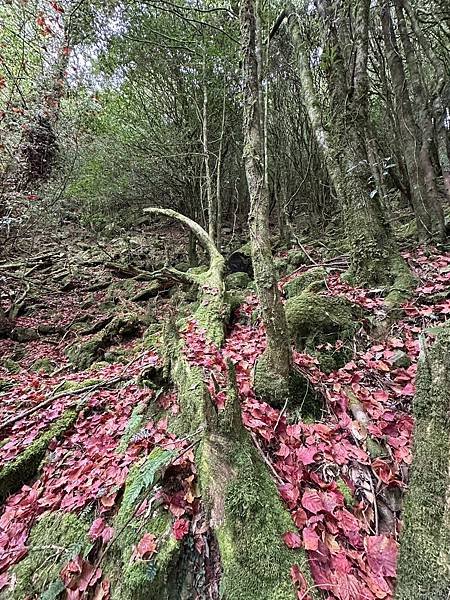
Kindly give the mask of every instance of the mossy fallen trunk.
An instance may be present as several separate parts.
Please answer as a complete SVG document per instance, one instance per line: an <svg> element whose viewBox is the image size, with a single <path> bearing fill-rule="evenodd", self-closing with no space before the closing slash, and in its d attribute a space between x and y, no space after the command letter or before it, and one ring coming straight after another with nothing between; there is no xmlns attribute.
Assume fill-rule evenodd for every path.
<svg viewBox="0 0 450 600"><path fill-rule="evenodd" d="M291 600L296 597L290 573L293 566L298 565L302 573L309 579L306 555L302 550L291 550L283 543L283 533L295 530L291 517L283 505L273 481L263 461L242 424L240 408L231 367L227 402L224 410L218 413L207 398L205 408L207 423L206 433L201 447L199 477L203 500L208 512L210 526L218 542L222 572L220 585L221 597L231 600Z"/></svg>
<svg viewBox="0 0 450 600"><path fill-rule="evenodd" d="M117 536L108 551L102 564L105 575L111 583L111 600L175 600L177 596L178 581L176 568L179 563L180 553L180 543L171 535L172 520L171 515L159 505L139 518L135 514L144 499L149 497L149 493L159 480L161 473L157 470L158 464L163 466L164 452L157 448L132 468L128 476L124 494L120 508L112 523ZM158 545L158 552L150 561L134 556L134 550L145 533L154 534Z"/></svg>
<svg viewBox="0 0 450 600"><path fill-rule="evenodd" d="M0 470L0 502L3 502L8 495L17 492L23 484L33 479L37 473L41 462L51 441L60 437L72 426L78 415L75 409L68 410L51 425L48 430L42 433L22 452L14 459L5 465Z"/></svg>
<svg viewBox="0 0 450 600"><path fill-rule="evenodd" d="M396 600L448 600L450 589L450 405L450 326L445 326L438 334L436 342L430 351L423 348L419 363L417 379L417 391L414 400L414 413L416 420L414 436L413 461L404 514L405 526L401 539Z"/></svg>

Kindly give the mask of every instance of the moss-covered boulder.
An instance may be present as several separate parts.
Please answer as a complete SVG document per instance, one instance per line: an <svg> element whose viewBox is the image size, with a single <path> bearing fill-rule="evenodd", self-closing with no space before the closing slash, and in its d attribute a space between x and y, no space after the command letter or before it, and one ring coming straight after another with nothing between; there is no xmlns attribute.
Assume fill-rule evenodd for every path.
<svg viewBox="0 0 450 600"><path fill-rule="evenodd" d="M297 296L305 291L312 291L316 292L325 287L325 283L327 276L327 271L322 267L314 267L302 273L301 273L294 279L284 286L284 291L287 298L291 298Z"/></svg>
<svg viewBox="0 0 450 600"><path fill-rule="evenodd" d="M11 373L16 374L20 372L21 368L18 362L10 358L7 358L2 361L1 360L0 366L1 366Z"/></svg>
<svg viewBox="0 0 450 600"><path fill-rule="evenodd" d="M293 271L306 264L308 259L307 258L303 251L299 250L291 250L288 254L288 263L289 271Z"/></svg>
<svg viewBox="0 0 450 600"><path fill-rule="evenodd" d="M230 311L231 315L240 305L244 303L247 295L243 290L231 290L225 293L225 301L229 307Z"/></svg>
<svg viewBox="0 0 450 600"><path fill-rule="evenodd" d="M352 338L358 327L358 323L362 316L361 310L342 298L322 296L312 292L305 291L299 295L288 299L285 304L286 316L290 333L298 350L307 352L317 357L323 371L328 372L340 367L352 357L351 347L336 342L340 341L344 342Z"/></svg>
<svg viewBox="0 0 450 600"><path fill-rule="evenodd" d="M236 272L228 275L225 279L226 290L245 289L251 284L251 280L248 274L244 272Z"/></svg>
<svg viewBox="0 0 450 600"><path fill-rule="evenodd" d="M84 555L92 545L88 537L89 523L75 514L58 512L43 515L33 527L27 544L29 551L25 558L13 568L12 576L13 587L6 590L0 596L1 600L22 600L26 598L59 598L65 587L60 577L60 571L68 562L78 555Z"/></svg>
<svg viewBox="0 0 450 600"><path fill-rule="evenodd" d="M88 369L94 363L105 358L105 353L111 344L132 338L139 332L142 322L138 316L133 314L116 316L103 330L92 336L90 340L70 346L67 350L66 353L73 366L80 370Z"/></svg>
<svg viewBox="0 0 450 600"><path fill-rule="evenodd" d="M53 363L50 359L46 358L42 358L37 360L31 365L30 370L34 372L37 372L42 371L49 374L53 372L56 368L55 363Z"/></svg>

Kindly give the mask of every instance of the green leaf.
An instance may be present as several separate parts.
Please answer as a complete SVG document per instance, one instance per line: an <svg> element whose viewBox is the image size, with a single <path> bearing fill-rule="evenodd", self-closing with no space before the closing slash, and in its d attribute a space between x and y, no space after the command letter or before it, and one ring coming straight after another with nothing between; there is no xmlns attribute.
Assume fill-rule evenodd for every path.
<svg viewBox="0 0 450 600"><path fill-rule="evenodd" d="M126 489L124 501L127 505L133 505L143 490L146 490L152 487L164 469L173 459L176 455L175 451L164 450L160 448L155 448L146 459L143 463L135 468L139 470L135 474L131 484Z"/></svg>
<svg viewBox="0 0 450 600"><path fill-rule="evenodd" d="M48 588L40 595L40 600L57 600L62 592L65 590L65 586L61 579L52 582Z"/></svg>

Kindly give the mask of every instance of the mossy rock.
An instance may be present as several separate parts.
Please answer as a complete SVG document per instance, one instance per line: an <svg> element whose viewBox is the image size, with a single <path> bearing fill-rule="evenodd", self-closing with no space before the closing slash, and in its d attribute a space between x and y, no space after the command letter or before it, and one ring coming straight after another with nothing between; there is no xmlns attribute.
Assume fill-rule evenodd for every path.
<svg viewBox="0 0 450 600"><path fill-rule="evenodd" d="M101 342L97 339L93 339L84 343L75 344L66 350L66 354L71 364L77 369L82 370L89 368L93 363L103 358L103 354L101 350Z"/></svg>
<svg viewBox="0 0 450 600"><path fill-rule="evenodd" d="M20 372L21 368L18 362L10 358L7 358L2 361L1 361L0 365L8 371L13 374L16 374Z"/></svg>
<svg viewBox="0 0 450 600"><path fill-rule="evenodd" d="M325 281L327 277L327 271L322 267L314 267L300 274L294 279L284 286L284 291L287 298L291 298L297 296L306 290L311 291L320 291L320 289L325 287ZM312 284L316 284L312 290L311 288Z"/></svg>
<svg viewBox="0 0 450 600"><path fill-rule="evenodd" d="M2 467L0 471L0 501L2 501L10 494L14 493L25 483L31 480L36 474L43 458L51 441L55 438L60 438L73 424L77 417L77 411L68 409L51 425L49 429L40 435L22 452L14 459Z"/></svg>
<svg viewBox="0 0 450 600"><path fill-rule="evenodd" d="M141 319L135 314L117 316L101 331L93 336L90 340L83 343L75 344L67 349L66 353L70 361L74 367L80 370L88 369L94 363L105 358L105 353L109 346L113 343L128 339L137 334L142 324Z"/></svg>
<svg viewBox="0 0 450 600"><path fill-rule="evenodd" d="M30 370L34 372L44 371L44 372L49 374L53 372L54 371L56 366L55 365L51 360L47 358L42 358L44 359L39 359L37 360L31 365Z"/></svg>
<svg viewBox="0 0 450 600"><path fill-rule="evenodd" d="M307 262L307 258L303 251L299 250L291 250L288 254L288 266L290 271L293 271L306 264Z"/></svg>
<svg viewBox="0 0 450 600"><path fill-rule="evenodd" d="M274 257L274 265L278 278L280 278L284 276L288 273L288 258L286 257Z"/></svg>
<svg viewBox="0 0 450 600"><path fill-rule="evenodd" d="M354 310L351 304L343 298L322 296L308 291L287 300L285 306L287 320L289 329L298 349L302 350L310 346L347 339L354 334L356 327Z"/></svg>
<svg viewBox="0 0 450 600"><path fill-rule="evenodd" d="M251 282L251 280L248 274L244 272L234 272L225 277L225 285L227 290L244 289L248 288Z"/></svg>
<svg viewBox="0 0 450 600"><path fill-rule="evenodd" d="M225 293L225 301L228 305L230 309L230 314L232 314L238 307L244 303L246 298L246 294L241 290L232 290Z"/></svg>
<svg viewBox="0 0 450 600"><path fill-rule="evenodd" d="M25 558L13 568L12 575L16 582L13 589L9 589L0 594L1 600L23 600L23 598L58 598L64 590L64 586L60 578L60 571L71 559L78 555L86 555L92 545L88 537L89 523L76 515L71 513L56 512L42 516L32 528L27 544L29 551Z"/></svg>
<svg viewBox="0 0 450 600"><path fill-rule="evenodd" d="M135 295L138 286L136 282L132 279L126 279L124 280L116 281L109 286L106 295L106 299L114 302L116 300L122 297L130 298Z"/></svg>
<svg viewBox="0 0 450 600"><path fill-rule="evenodd" d="M288 299L285 304L286 316L290 333L297 349L308 353L318 358L321 369L328 373L343 366L352 356L352 349L346 343L336 350L335 344L338 340L344 341L352 339L363 316L361 309L352 305L346 300L342 298L321 296L312 292L307 291Z"/></svg>

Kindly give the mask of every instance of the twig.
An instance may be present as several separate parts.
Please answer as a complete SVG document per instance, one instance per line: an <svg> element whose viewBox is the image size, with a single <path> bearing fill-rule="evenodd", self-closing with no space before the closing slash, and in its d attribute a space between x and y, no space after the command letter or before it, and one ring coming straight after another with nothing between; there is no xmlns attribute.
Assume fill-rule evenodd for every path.
<svg viewBox="0 0 450 600"><path fill-rule="evenodd" d="M279 484L283 484L285 483L281 477L278 474L275 469L273 465L265 455L257 439L255 434L253 432L249 432L262 458L266 464L276 480L277 480Z"/></svg>

